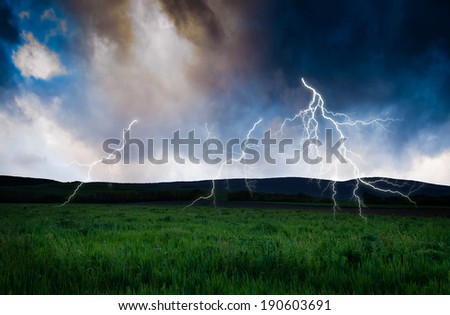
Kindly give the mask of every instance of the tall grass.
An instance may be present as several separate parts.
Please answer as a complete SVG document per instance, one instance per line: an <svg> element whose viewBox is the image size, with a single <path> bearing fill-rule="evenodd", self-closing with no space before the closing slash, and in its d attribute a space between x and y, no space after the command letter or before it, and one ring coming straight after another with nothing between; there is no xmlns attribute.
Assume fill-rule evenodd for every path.
<svg viewBox="0 0 450 315"><path fill-rule="evenodd" d="M69 205L58 209L50 205L15 205L0 205L0 293L5 294L450 294L450 217L419 218L409 217L371 216L366 222L356 215L339 213L334 218L331 212L309 212L288 210L224 209L193 207L183 211L176 207L131 205Z"/></svg>

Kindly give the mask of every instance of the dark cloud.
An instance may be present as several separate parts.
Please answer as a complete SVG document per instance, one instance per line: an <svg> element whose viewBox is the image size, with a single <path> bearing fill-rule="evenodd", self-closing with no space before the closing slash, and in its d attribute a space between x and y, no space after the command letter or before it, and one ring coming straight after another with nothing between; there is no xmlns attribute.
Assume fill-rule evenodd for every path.
<svg viewBox="0 0 450 315"><path fill-rule="evenodd" d="M196 80L206 82L220 93L220 84L210 83L222 80L228 83L218 98L228 100L224 102L217 102L223 111L230 112L232 108L225 102L235 102L240 110L246 103L256 111L283 105L285 91L299 87L299 78L303 77L323 94L330 108L372 116L388 111L390 115L405 120L391 126L399 137L395 144L414 137L418 132L447 122L450 118L450 29L450 3L446 1L387 1L356 1L352 0L332 1L284 1L230 0L230 1L207 1L216 19L198 20L200 10L190 9L184 2L170 1L166 8L181 34L198 45L197 37L182 32L188 32L190 23L197 23L201 26L212 25L211 34L203 37L214 43L214 26L221 25L224 34L220 52L200 51L202 63L190 71ZM233 119L229 115L223 114L226 120ZM204 2L199 2L201 7L207 6ZM283 84L276 84L280 77ZM298 104L289 104L297 109Z"/></svg>
<svg viewBox="0 0 450 315"><path fill-rule="evenodd" d="M206 47L218 47L223 39L223 32L222 27L215 14L203 0L160 0L161 5L166 13L173 21L177 29L178 33L199 46Z"/></svg>
<svg viewBox="0 0 450 315"><path fill-rule="evenodd" d="M250 47L248 52L260 57L260 70L269 74L281 68L290 85L298 85L298 77L302 75L332 82L340 78L346 78L345 82L358 83L400 71L409 70L413 67L427 67L426 63L416 65L411 63L433 49L439 49L449 54L449 5L444 2L430 1L327 1L323 2L305 1L255 1L251 7L246 0L242 6L235 2L236 11L247 22L243 29L247 33L245 37L252 40L242 44Z"/></svg>
<svg viewBox="0 0 450 315"><path fill-rule="evenodd" d="M18 28L16 24L16 20L14 16L10 7L4 2L0 2L0 88L10 85L12 82L12 77L13 67L10 55L11 47L19 42L19 32Z"/></svg>
<svg viewBox="0 0 450 315"><path fill-rule="evenodd" d="M16 43L19 39L19 32L11 9L6 3L0 2L0 39L9 43Z"/></svg>
<svg viewBox="0 0 450 315"><path fill-rule="evenodd" d="M94 1L88 0L55 0L65 9L66 13L73 17L81 28L83 32L79 41L84 41L92 32L103 38L117 44L119 48L117 52L119 57L128 57L130 47L133 41L132 23L130 17L130 0L98 0ZM84 47L87 43L79 43Z"/></svg>

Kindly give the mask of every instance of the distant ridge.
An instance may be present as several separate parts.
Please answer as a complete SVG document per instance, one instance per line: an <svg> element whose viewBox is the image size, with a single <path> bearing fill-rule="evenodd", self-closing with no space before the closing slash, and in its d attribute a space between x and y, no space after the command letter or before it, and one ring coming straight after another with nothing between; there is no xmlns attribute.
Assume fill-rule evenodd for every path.
<svg viewBox="0 0 450 315"><path fill-rule="evenodd" d="M0 186L13 186L34 185L38 185L54 183L58 183L58 181L48 179L40 178L23 177L17 176L0 175Z"/></svg>
<svg viewBox="0 0 450 315"><path fill-rule="evenodd" d="M245 179L215 180L217 200L223 201L293 202L298 203L331 203L332 192L331 181L292 177L276 178L246 179L251 184L253 193L248 192ZM199 197L209 194L212 184L211 180L152 183L145 184L93 182L84 184L72 202L91 203L106 203L172 201L191 201ZM79 182L60 182L48 179L8 176L0 176L0 202L29 202L62 203L72 194ZM410 192L412 199L420 205L433 205L450 207L450 186L438 185L405 180L388 179L396 183L397 187L391 187L382 181L377 184L382 188L392 188L406 194ZM362 197L367 204L410 204L408 200L398 195L383 193L361 185L357 194ZM349 180L341 182L336 182L336 199L351 204L356 180ZM369 178L368 180L375 181L381 178Z"/></svg>

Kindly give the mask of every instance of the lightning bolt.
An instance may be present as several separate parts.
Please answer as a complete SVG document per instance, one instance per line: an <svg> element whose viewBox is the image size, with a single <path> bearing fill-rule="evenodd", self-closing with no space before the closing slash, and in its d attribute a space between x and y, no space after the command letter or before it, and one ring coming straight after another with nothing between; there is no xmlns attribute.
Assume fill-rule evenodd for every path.
<svg viewBox="0 0 450 315"><path fill-rule="evenodd" d="M88 167L87 178L85 181L81 181L74 190L71 195L67 198L65 202L59 205L58 206L58 207L62 207L70 203L77 194L81 187L87 182L91 181L91 173L95 166L102 162L103 158L88 164L86 164L80 163L76 161L72 161L65 164L66 165L75 165L73 164L83 167ZM111 159L109 158L113 157L115 152L119 152L123 150L125 145L125 141L124 137L126 131L129 131L134 124L137 123L137 120L133 120L128 126L128 127L123 134L122 139L123 143L121 147L117 149L112 153L107 156L106 159Z"/></svg>
<svg viewBox="0 0 450 315"><path fill-rule="evenodd" d="M390 118L381 119L379 118L368 120L353 120L347 114L334 112L329 110L325 107L325 103L321 95L302 78L301 79L303 86L312 92L312 97L306 109L300 111L292 117L285 118L279 129L275 134L282 135L287 125L301 119L302 135L302 142L308 139L319 139L319 121L324 120L330 123L341 139L346 138L343 131L343 126L355 126L359 125L363 126L376 125L386 130L386 126L390 123L399 120ZM344 142L340 149L340 153L353 169L354 178L356 182L352 192L352 197L357 203L360 216L366 220L361 210L366 206L358 193L361 185L366 186L376 191L401 196L413 204L417 204L410 198L410 194L420 188L412 187L407 194L399 191L400 185L392 182L387 179L382 179L371 181L361 177L360 170L353 158L360 158L359 156L347 148ZM336 181L334 179L331 183L333 206L334 215L339 208L336 197L337 193ZM380 182L391 186L393 188L382 188L378 185ZM333 163L336 178L338 174L338 163ZM315 153L318 153L318 149L315 145ZM323 163L320 170L323 171Z"/></svg>

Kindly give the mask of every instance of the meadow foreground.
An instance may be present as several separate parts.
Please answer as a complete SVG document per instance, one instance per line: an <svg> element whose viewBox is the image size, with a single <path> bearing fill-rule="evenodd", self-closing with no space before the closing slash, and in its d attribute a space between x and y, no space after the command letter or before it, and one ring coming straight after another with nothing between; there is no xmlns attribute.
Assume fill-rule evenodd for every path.
<svg viewBox="0 0 450 315"><path fill-rule="evenodd" d="M368 216L367 223L355 214L326 212L274 209L233 209L205 207L192 207L183 211L177 206L131 205L94 205L70 204L61 208L48 204L1 204L0 212L0 294L450 294L450 217L430 217Z"/></svg>

